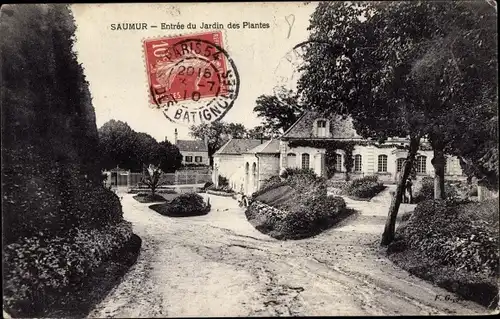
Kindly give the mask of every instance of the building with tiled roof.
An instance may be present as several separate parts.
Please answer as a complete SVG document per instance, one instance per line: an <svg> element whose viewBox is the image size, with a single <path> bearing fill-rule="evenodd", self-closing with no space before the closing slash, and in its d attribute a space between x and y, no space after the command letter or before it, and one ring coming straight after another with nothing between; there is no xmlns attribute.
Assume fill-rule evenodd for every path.
<svg viewBox="0 0 500 319"><path fill-rule="evenodd" d="M252 139L231 139L220 148L220 149L216 151L214 155L218 154L240 155L249 150L259 145L263 144L264 140Z"/></svg>
<svg viewBox="0 0 500 319"><path fill-rule="evenodd" d="M390 138L386 143L382 144L362 138L356 131L351 118L338 116L324 117L315 112L305 112L280 138L268 140L240 139L231 139L214 154L214 163L213 178L216 186L221 175L227 178L233 190L249 195L258 190L265 181L272 176L278 175L281 170L288 168L301 168L312 169L317 175L330 178L344 179L347 177L346 166L347 155L344 149L338 149L333 153L335 157L334 166L326 168L326 153L325 142L333 142L352 143L352 168L348 175L353 178L369 175L378 175L380 179L387 183L396 182L408 152L403 148L409 144L405 138ZM416 162L417 179L428 175L434 170L431 161L433 156L432 151L422 147L417 155ZM463 178L458 158L448 157L445 171L449 178ZM332 171L336 172L330 177Z"/></svg>
<svg viewBox="0 0 500 319"><path fill-rule="evenodd" d="M208 150L208 146L206 142L202 140L178 140L177 135L178 137L177 129L175 129L175 138L174 143L178 148L183 157L182 162L183 165L209 165L210 161L209 160Z"/></svg>

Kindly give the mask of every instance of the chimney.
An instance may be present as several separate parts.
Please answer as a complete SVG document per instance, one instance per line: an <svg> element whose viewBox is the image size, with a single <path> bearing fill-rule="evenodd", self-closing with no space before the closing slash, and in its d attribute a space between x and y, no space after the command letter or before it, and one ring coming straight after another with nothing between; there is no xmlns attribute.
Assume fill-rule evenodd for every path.
<svg viewBox="0 0 500 319"><path fill-rule="evenodd" d="M174 145L177 145L178 136L177 129L176 127L175 132Z"/></svg>

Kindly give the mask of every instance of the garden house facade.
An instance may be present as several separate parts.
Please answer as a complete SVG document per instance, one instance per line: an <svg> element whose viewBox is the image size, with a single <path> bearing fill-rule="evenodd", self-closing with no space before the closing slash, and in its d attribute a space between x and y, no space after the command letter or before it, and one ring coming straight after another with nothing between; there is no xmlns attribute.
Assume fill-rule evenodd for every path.
<svg viewBox="0 0 500 319"><path fill-rule="evenodd" d="M368 175L378 175L379 179L387 183L396 183L407 155L406 147L409 143L408 139L401 138L392 138L381 144L362 138L355 130L351 119L334 116L326 118L314 112L306 112L280 138L266 141L241 139L232 139L218 151L214 155L214 183L218 184L218 175L228 178L230 186L236 191L249 195L259 189L263 182L270 177L287 168L305 168L312 169L316 174L327 178L346 179L348 173L351 178L361 177ZM417 155L415 169L418 179L424 176L431 176L435 173L431 162L434 152L424 143ZM458 158L448 156L445 173L448 179L464 179ZM228 154L227 148L230 144L234 153Z"/></svg>

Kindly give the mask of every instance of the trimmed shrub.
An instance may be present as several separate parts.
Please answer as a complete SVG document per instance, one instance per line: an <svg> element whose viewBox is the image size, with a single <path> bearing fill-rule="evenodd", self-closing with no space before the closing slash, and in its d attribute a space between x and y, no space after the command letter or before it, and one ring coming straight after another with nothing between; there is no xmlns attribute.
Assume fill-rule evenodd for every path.
<svg viewBox="0 0 500 319"><path fill-rule="evenodd" d="M370 175L372 176L367 176L355 179L351 181L345 186L344 191L346 195L352 196L364 199L373 197L382 191L386 187L382 183L378 181L378 176L374 175Z"/></svg>
<svg viewBox="0 0 500 319"><path fill-rule="evenodd" d="M211 208L210 203L206 204L202 196L198 194L194 193L186 193L180 195L169 202L162 204L155 204L148 207L163 215L173 217L180 217L195 216L204 215L208 214Z"/></svg>
<svg viewBox="0 0 500 319"><path fill-rule="evenodd" d="M429 200L418 204L415 210L409 217L403 227L398 228L396 236L397 240L388 247L396 245L404 249L389 249L388 253L397 252L404 255L395 258L400 261L411 257L413 262L408 263L398 262L403 267L411 267L415 274L430 280L461 295L465 298L477 301L487 306L494 298L498 298L498 288L495 283L499 270L499 255L498 202L495 200L476 203L453 200ZM483 291L493 291L494 293L480 297L472 291L478 290L471 286L481 285L487 288ZM450 269L445 273L440 273L442 268ZM414 268L418 264L421 268Z"/></svg>
<svg viewBox="0 0 500 319"><path fill-rule="evenodd" d="M58 297L71 290L93 271L109 258L127 242L132 236L131 224L125 221L115 225L109 225L99 229L76 228L71 230L63 237L52 237L40 232L31 237L25 237L4 247L4 254L3 259L4 265L15 265L15 267L6 267L4 274L4 302L10 313L14 315L19 314L25 315L38 313L49 307Z"/></svg>

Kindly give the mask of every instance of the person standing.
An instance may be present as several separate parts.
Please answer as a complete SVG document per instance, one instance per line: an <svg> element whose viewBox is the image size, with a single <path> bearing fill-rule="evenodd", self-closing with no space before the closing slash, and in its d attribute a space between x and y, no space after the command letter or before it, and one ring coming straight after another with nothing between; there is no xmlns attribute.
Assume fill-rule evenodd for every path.
<svg viewBox="0 0 500 319"><path fill-rule="evenodd" d="M408 178L405 186L406 190L407 195L408 193L408 203L411 204L412 202L412 182L411 178Z"/></svg>

